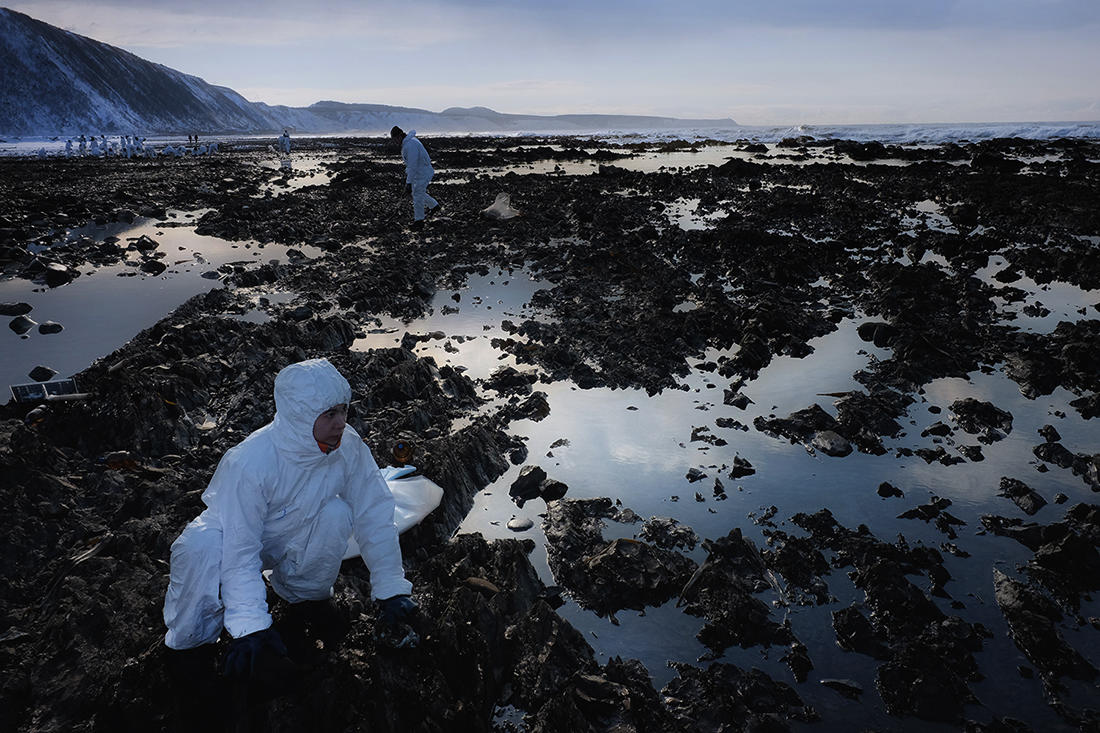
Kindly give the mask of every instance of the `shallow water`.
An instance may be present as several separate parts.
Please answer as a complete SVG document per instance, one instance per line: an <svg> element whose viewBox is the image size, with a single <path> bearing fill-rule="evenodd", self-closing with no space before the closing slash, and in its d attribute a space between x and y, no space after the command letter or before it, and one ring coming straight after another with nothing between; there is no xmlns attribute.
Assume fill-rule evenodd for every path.
<svg viewBox="0 0 1100 733"><path fill-rule="evenodd" d="M786 521L794 513L828 507L841 524L853 528L866 523L880 540L893 541L900 533L910 542L938 547L949 539L931 524L897 517L904 510L940 495L953 501L949 511L964 521L954 542L973 556L965 560L944 553L952 579L946 589L967 607L961 612L936 598L944 612L985 624L998 638L977 656L987 680L979 686L998 698L998 711L1064 729L1036 691L1037 686L1020 680L1015 666L1029 664L1007 640L1003 617L993 600L991 566L1011 571L1031 557L1030 551L1012 540L983 533L980 515L1025 516L1012 502L996 495L1002 475L1021 478L1051 502L1059 491L1069 497L1068 505L1093 499L1092 492L1066 469L1039 473L1031 448L1041 442L1036 430L1053 422L1071 451L1096 451L1095 431L1066 404L1073 396L1063 390L1037 400L1027 400L1001 372L930 382L902 422L907 430L899 438L886 441L888 455L830 458L755 431L717 428L715 418L730 417L750 426L756 416L781 415L816 403L835 413L829 393L860 389L852 374L874 359L889 359L889 352L858 340L859 317L842 321L835 332L811 341L815 352L802 359L778 357L742 390L753 402L744 411L722 404L722 380L698 370L683 381L688 391L670 390L650 398L643 391L602 388L582 390L567 382L534 385L546 393L552 410L544 420L513 422L512 430L524 438L530 454L524 463L541 465L551 477L569 484L569 497L611 497L644 517L668 515L694 528L701 538L718 538L737 526L762 548L766 540L752 518L776 506L774 521L787 532L803 534ZM822 607L775 607L774 620L790 619L797 636L809 645L815 668L798 693L821 710L860 718L892 730L930 730L926 724L899 721L884 714L873 688L876 664L861 655L842 652L835 646L829 613L863 597L840 569L825 578L838 601ZM693 662L706 652L694 637L703 624L668 603L659 608L618 612L613 623L569 601L559 612L583 633L602 661L614 655L637 657L646 664L658 688L676 675L664 664L669 660ZM435 313L422 321L392 325L393 333L377 337L391 345L404 334L442 330L447 337L468 333L495 335L501 319L522 314L524 301L538 284L517 273L502 281L499 275L473 279L457 305L446 292L437 296ZM893 454L896 449L932 446L919 432L945 416L952 401L967 396L988 400L1014 414L1013 429L1004 440L982 447L986 460L950 466ZM538 499L517 509L507 491L521 469L515 465L481 493L459 531L500 538L517 536L505 524L514 516L532 518L536 526L521 534L537 541L531 558L545 583L552 584L540 519L545 505ZM417 353L470 368L470 377L482 377L506 363L484 337L459 344L448 338L418 344ZM729 649L719 660L763 668L777 679L790 681L790 673L779 659L783 649ZM829 677L855 679L866 689L862 703L850 702L814 682ZM751 462L757 474L730 480L727 468L736 454ZM721 448L690 440L693 428L704 426L729 443ZM608 523L605 538L634 536L641 526ZM906 499L881 499L875 489L885 480L903 490ZM977 439L959 431L944 443L971 444ZM693 484L686 475L690 468L700 468L708 477ZM714 478L722 480L728 499L713 496ZM706 556L699 546L687 554L698 562ZM1096 663L1100 650L1078 647ZM1034 517L1051 522L1056 506ZM459 308L458 313L440 314L443 304ZM766 602L781 602L772 592L761 595ZM459 350L453 353L441 346L449 341ZM1012 690L1012 700L1000 701L1005 690ZM1063 633L1079 634L1069 623Z"/></svg>
<svg viewBox="0 0 1100 733"><path fill-rule="evenodd" d="M140 258L136 252L130 252L126 263L103 266L86 265L80 268L81 275L65 286L51 288L23 279L0 280L0 302L26 302L34 308L27 316L40 324L50 319L65 326L58 334L41 335L35 327L22 338L6 327L0 337L0 388L8 399L8 385L31 381L27 373L40 364L56 370L60 379L86 369L91 363L125 344L136 334L155 323L191 297L222 285L217 279L202 278L202 274L232 262L263 264L271 260L286 261L286 246L232 241L196 234L193 226L166 226L153 220L139 219L133 224L82 228L74 232L101 240L112 235L120 238L119 246L125 247L127 239L146 235L159 241L168 269L157 277L139 271ZM198 212L189 212L175 217L182 221L197 221ZM297 247L301 251L316 252L315 248Z"/></svg>

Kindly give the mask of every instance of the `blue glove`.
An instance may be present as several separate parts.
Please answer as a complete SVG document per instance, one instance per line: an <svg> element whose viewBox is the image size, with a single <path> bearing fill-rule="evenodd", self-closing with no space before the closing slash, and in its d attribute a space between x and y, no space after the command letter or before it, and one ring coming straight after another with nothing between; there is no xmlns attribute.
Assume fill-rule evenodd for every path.
<svg viewBox="0 0 1100 733"><path fill-rule="evenodd" d="M383 624L389 628L393 628L401 624L407 623L418 609L418 604L409 595L398 595L381 601L381 619Z"/></svg>
<svg viewBox="0 0 1100 733"><path fill-rule="evenodd" d="M277 656L286 657L287 649L277 631L272 627L231 640L224 664L225 676L241 679L253 676L257 660L265 647L269 647Z"/></svg>
<svg viewBox="0 0 1100 733"><path fill-rule="evenodd" d="M409 595L398 595L381 601L381 622L379 632L379 641L392 649L412 649L418 646L420 639L416 630L411 627L410 623L418 609L418 605Z"/></svg>

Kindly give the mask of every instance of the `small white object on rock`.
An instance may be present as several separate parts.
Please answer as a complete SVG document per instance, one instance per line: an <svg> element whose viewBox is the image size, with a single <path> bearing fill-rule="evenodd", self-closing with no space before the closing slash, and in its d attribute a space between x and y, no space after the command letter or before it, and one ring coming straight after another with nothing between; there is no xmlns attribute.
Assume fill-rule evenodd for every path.
<svg viewBox="0 0 1100 733"><path fill-rule="evenodd" d="M491 219L501 221L517 217L521 213L510 205L510 194L506 193L499 193L496 197L492 205L481 211L482 215Z"/></svg>
<svg viewBox="0 0 1100 733"><path fill-rule="evenodd" d="M852 452L852 447L849 441L834 431L830 430L823 430L817 432L813 435L812 442L813 447L818 451L830 456L839 457L846 456Z"/></svg>
<svg viewBox="0 0 1100 733"><path fill-rule="evenodd" d="M533 526L533 522L530 518L524 517L514 517L508 521L507 528L513 531L518 532L526 531Z"/></svg>

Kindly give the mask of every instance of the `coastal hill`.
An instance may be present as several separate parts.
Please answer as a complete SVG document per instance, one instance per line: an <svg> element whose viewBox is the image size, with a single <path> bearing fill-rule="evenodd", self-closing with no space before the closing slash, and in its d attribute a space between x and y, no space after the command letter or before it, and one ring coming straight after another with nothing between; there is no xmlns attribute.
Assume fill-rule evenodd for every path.
<svg viewBox="0 0 1100 733"><path fill-rule="evenodd" d="M307 107L272 106L259 102L251 102L230 88L212 85L202 79L144 59L116 47L64 30L7 8L0 8L0 67L3 71L3 83L0 87L0 137L99 134L271 133L287 128L297 133L382 133L395 124L425 132L572 132L730 127L736 123L730 119L689 119L620 115L566 115L548 116L505 114L483 107L453 107L440 112L379 104L348 104L323 100Z"/></svg>

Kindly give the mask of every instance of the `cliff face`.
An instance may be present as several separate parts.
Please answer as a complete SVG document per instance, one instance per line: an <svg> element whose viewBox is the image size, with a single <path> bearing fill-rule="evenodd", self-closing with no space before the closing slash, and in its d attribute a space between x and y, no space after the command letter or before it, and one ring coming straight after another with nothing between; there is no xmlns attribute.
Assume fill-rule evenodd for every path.
<svg viewBox="0 0 1100 733"><path fill-rule="evenodd" d="M0 8L0 67L3 79L0 89L0 134L12 135L103 133L209 131L246 131L274 128L274 124L260 110L231 89L209 85L201 79L140 58L128 52L58 28L10 10Z"/></svg>
<svg viewBox="0 0 1100 733"><path fill-rule="evenodd" d="M547 117L502 114L483 107L453 108L440 113L419 109L376 104L348 104L321 101L304 109L250 102L232 89L212 85L199 78L140 58L119 48L66 31L12 10L0 8L0 137L99 134L265 133L288 127L298 132L386 132L393 124L426 132L561 131L590 131L612 129L666 129L676 127L733 125L732 120L674 120L669 118L574 115Z"/></svg>

